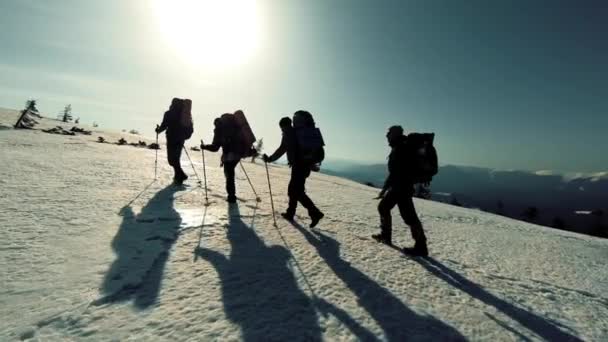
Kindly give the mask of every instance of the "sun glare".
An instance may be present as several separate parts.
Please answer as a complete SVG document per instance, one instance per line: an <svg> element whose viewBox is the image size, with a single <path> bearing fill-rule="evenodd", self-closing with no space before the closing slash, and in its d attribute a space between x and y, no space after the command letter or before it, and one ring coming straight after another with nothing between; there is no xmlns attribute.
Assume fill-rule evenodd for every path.
<svg viewBox="0 0 608 342"><path fill-rule="evenodd" d="M164 39L168 44L169 48L186 61L196 66L217 67L224 67L236 65L244 62L251 58L258 44L259 20L255 0L153 0L153 8Z"/></svg>

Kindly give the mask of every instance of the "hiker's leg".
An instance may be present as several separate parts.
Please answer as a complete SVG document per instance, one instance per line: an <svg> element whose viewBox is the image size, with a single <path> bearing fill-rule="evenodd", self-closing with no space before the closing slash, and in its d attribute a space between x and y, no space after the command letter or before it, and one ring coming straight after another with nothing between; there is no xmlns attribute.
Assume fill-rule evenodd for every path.
<svg viewBox="0 0 608 342"><path fill-rule="evenodd" d="M313 217L314 216L319 215L320 211L306 193L305 186L306 180L310 175L310 170L306 169L298 170L298 179L300 180L301 184L298 200L302 206L306 208L308 212L309 216Z"/></svg>
<svg viewBox="0 0 608 342"><path fill-rule="evenodd" d="M286 214L291 215L295 215L297 204L301 194L304 190L304 186L305 178L302 177L300 170L296 166L292 166L291 172L291 176L290 181L288 187L288 192L289 202Z"/></svg>
<svg viewBox="0 0 608 342"><path fill-rule="evenodd" d="M401 216L405 222L410 228L412 237L416 242L416 244L422 244L426 245L426 237L421 223L415 209L412 197L406 195L402 195L399 199L398 204Z"/></svg>
<svg viewBox="0 0 608 342"><path fill-rule="evenodd" d="M175 163L174 167L176 171L177 174L179 175L180 179L186 179L187 177L181 166L181 157L184 146L184 141L180 141L176 143L175 150Z"/></svg>
<svg viewBox="0 0 608 342"><path fill-rule="evenodd" d="M382 235L390 241L392 236L392 222L391 211L397 203L397 198L392 190L389 190L381 200L378 206L378 210L380 217L380 224L382 232Z"/></svg>
<svg viewBox="0 0 608 342"><path fill-rule="evenodd" d="M238 162L229 161L231 162L224 162L224 172L226 180L226 189L228 200L236 200L235 169L238 164Z"/></svg>
<svg viewBox="0 0 608 342"><path fill-rule="evenodd" d="M167 141L167 154L168 164L173 167L174 171L174 180L176 180L180 175L179 169L180 170L182 169L178 166L179 164L179 158L181 154L177 149L176 151L177 144L176 144L172 141Z"/></svg>

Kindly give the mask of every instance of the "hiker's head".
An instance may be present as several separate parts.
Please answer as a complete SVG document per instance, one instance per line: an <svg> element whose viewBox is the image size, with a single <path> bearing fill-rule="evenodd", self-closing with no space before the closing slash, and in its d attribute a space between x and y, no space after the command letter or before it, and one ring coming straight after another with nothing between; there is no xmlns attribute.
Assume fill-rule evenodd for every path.
<svg viewBox="0 0 608 342"><path fill-rule="evenodd" d="M234 113L236 116L236 114L243 115L244 115L244 112L243 111L239 109L240 110L236 110Z"/></svg>
<svg viewBox="0 0 608 342"><path fill-rule="evenodd" d="M303 110L299 110L294 113L293 118L293 128L308 127L314 127L315 123L312 115L310 112Z"/></svg>
<svg viewBox="0 0 608 342"><path fill-rule="evenodd" d="M279 124L280 128L284 131L292 127L292 120L288 117L283 117L279 122Z"/></svg>
<svg viewBox="0 0 608 342"><path fill-rule="evenodd" d="M388 130L386 137L390 146L392 146L396 143L402 140L403 135L404 131L402 127L398 125L394 125L396 126L391 126Z"/></svg>

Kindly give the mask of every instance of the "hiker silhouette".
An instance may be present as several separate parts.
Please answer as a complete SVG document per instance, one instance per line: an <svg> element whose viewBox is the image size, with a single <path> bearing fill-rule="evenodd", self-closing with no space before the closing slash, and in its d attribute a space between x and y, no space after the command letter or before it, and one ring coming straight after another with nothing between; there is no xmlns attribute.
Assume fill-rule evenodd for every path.
<svg viewBox="0 0 608 342"><path fill-rule="evenodd" d="M198 248L196 252L201 258L211 263L217 271L221 281L224 310L228 319L241 327L243 341L258 341L263 340L292 341L296 340L321 341L321 331L312 301L300 288L289 266L290 252L282 246L267 246L256 233L253 228L242 221L238 205L231 204L228 211L229 221L227 236L231 246L229 255L205 248Z"/></svg>
<svg viewBox="0 0 608 342"><path fill-rule="evenodd" d="M568 328L562 325L563 330L559 328L559 324L525 309L501 299L489 292L479 285L473 282L431 257L425 258L413 258L413 260L422 266L433 275L474 298L488 305L492 306L504 314L517 322L546 341L581 341L583 340L564 330ZM513 331L513 328L507 329L521 336L521 333Z"/></svg>
<svg viewBox="0 0 608 342"><path fill-rule="evenodd" d="M163 119L161 124L157 126L155 130L157 134L166 131L167 153L168 164L174 168L174 175L173 180L175 184L182 184L188 177L181 167L181 153L184 148L185 140L189 139L192 133L192 123L190 110L191 106L191 101L187 99L183 99L173 98L169 110L165 112ZM184 116L190 118L189 124L184 126L183 122Z"/></svg>
<svg viewBox="0 0 608 342"><path fill-rule="evenodd" d="M297 223L292 222L293 226L302 233L308 242L317 249L319 255L331 269L357 297L357 303L370 314L383 331L387 341L426 340L441 340L464 341L465 339L455 328L430 315L420 315L409 308L388 290L360 271L352 266L350 262L343 260L340 256L340 242L324 234L307 230Z"/></svg>
<svg viewBox="0 0 608 342"><path fill-rule="evenodd" d="M157 303L165 266L172 245L177 239L181 218L173 206L175 192L179 191L184 188L169 186L156 193L142 209L138 215L134 214L133 209L127 205L121 212L123 220L112 242L112 247L117 257L106 273L101 288L103 297L95 301L95 305L133 300L135 308L143 310Z"/></svg>
<svg viewBox="0 0 608 342"><path fill-rule="evenodd" d="M269 156L264 154L263 159L266 163L273 162L277 160L286 154L291 170L291 175L288 187L288 207L285 213L281 213L282 217L289 221L293 221L296 213L298 202L305 208L306 208L311 219L310 228L315 227L324 216L324 215L306 193L305 185L308 178L313 170L318 171L320 161L322 161L321 152L324 158L324 153L323 146L317 146L319 160L307 158L308 154L302 142L298 137L313 132L312 136L319 139L313 139L313 145L318 144L319 145L324 144L319 130L315 127L315 123L312 116L309 112L300 110L294 113L293 126L292 120L287 117L282 118L279 123L282 133L281 144L273 154ZM309 153L313 154L316 150ZM302 138L303 141L307 139Z"/></svg>

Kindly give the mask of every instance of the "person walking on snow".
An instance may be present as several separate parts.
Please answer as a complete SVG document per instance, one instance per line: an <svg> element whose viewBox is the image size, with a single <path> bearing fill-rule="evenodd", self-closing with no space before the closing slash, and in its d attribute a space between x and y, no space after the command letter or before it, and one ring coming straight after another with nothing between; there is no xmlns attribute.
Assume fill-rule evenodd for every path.
<svg viewBox="0 0 608 342"><path fill-rule="evenodd" d="M164 113L163 121L160 126L158 124L155 130L157 134L167 131L166 132L167 154L168 164L174 168L174 175L173 180L175 185L180 185L189 178L182 169L180 160L185 141L189 138L188 134L184 132L183 126L180 122L180 118L182 113L184 104L183 101L177 98L173 98L169 110Z"/></svg>
<svg viewBox="0 0 608 342"><path fill-rule="evenodd" d="M221 166L223 166L226 183L227 202L232 203L236 203L237 199L236 195L235 174L235 170L242 157L239 152L239 147L238 134L236 134L237 127L232 123L231 116L233 114L228 113L223 115L219 118L216 118L214 122L214 135L212 143L207 145L201 144L201 149L207 150L213 152L217 152L221 146L222 150Z"/></svg>
<svg viewBox="0 0 608 342"><path fill-rule="evenodd" d="M313 120L309 112L299 111L294 114L294 127L292 127L292 121L289 117L285 117L280 120L279 125L282 131L282 137L281 144L277 150L270 156L264 154L262 159L266 162L273 162L277 160L287 153L288 164L291 166L291 176L288 188L289 203L286 212L281 214L283 218L293 222L298 202L306 208L311 219L310 227L314 228L324 216L324 215L315 205L306 193L305 188L306 179L310 176L311 171L314 166L304 161L299 152L300 149L296 135L296 130L302 125L306 125L306 122ZM312 121L313 126L315 121Z"/></svg>
<svg viewBox="0 0 608 342"><path fill-rule="evenodd" d="M392 149L388 159L388 166L389 174L381 191L377 199L381 199L378 208L381 224L381 233L372 235L375 240L392 246L392 223L391 210L397 205L401 215L406 224L410 226L411 233L415 243L414 248L404 248L404 252L417 256L428 256L427 242L423 227L416 212L412 198L414 193L414 183L411 176L408 172L408 159L413 153L407 143L407 138L403 133L403 129L400 125L390 127L386 136L389 145Z"/></svg>

